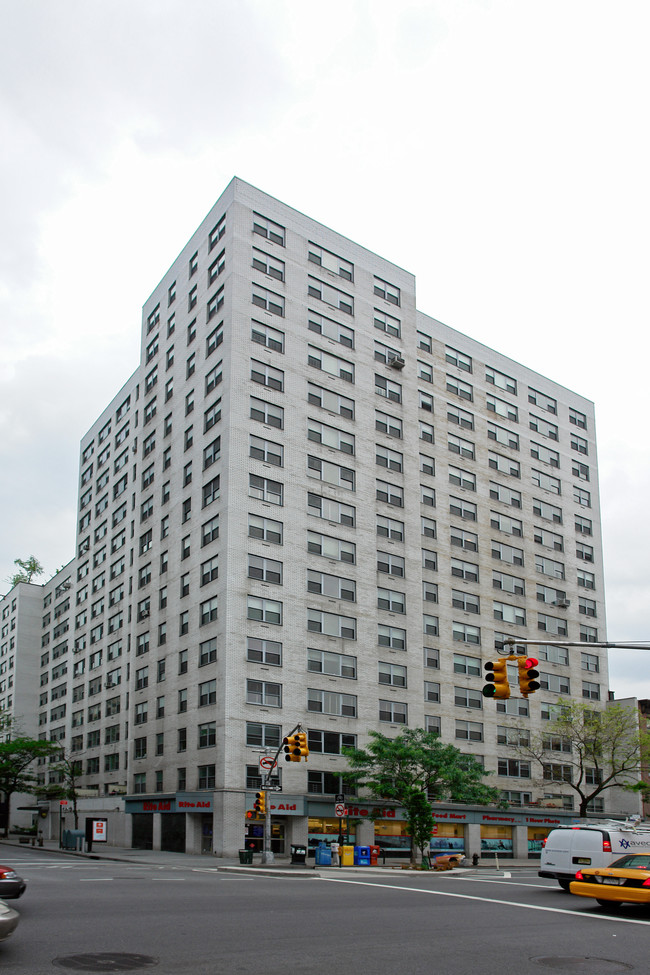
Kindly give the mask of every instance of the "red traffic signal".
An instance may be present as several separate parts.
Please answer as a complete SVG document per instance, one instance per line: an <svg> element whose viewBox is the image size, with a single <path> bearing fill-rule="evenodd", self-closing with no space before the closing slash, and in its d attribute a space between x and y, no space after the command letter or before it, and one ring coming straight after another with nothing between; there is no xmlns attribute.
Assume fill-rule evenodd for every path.
<svg viewBox="0 0 650 975"><path fill-rule="evenodd" d="M519 689L523 696L527 698L529 694L533 693L540 688L540 684L538 680L539 672L536 668L540 662L536 658L532 657L526 658L520 656L517 660L518 669Z"/></svg>

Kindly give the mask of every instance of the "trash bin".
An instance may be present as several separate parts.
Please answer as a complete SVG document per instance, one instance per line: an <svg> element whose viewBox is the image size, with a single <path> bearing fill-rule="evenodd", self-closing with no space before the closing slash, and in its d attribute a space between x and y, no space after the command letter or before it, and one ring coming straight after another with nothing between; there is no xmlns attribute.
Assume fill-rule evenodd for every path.
<svg viewBox="0 0 650 975"><path fill-rule="evenodd" d="M304 845L291 845L291 864L306 864L307 847Z"/></svg>
<svg viewBox="0 0 650 975"><path fill-rule="evenodd" d="M239 850L239 861L241 865L252 865L253 861L253 850Z"/></svg>
<svg viewBox="0 0 650 975"><path fill-rule="evenodd" d="M371 845L369 849L370 849L370 865L376 866L378 863L378 858L381 851L379 846Z"/></svg>
<svg viewBox="0 0 650 975"><path fill-rule="evenodd" d="M341 866L354 866L354 846L350 845L342 845L340 848L340 858Z"/></svg>
<svg viewBox="0 0 650 975"><path fill-rule="evenodd" d="M315 864L320 866L325 865L331 866L332 859L331 855L331 851L326 842L320 842L315 849Z"/></svg>
<svg viewBox="0 0 650 975"><path fill-rule="evenodd" d="M364 846L354 846L354 865L359 866L370 866L370 847Z"/></svg>

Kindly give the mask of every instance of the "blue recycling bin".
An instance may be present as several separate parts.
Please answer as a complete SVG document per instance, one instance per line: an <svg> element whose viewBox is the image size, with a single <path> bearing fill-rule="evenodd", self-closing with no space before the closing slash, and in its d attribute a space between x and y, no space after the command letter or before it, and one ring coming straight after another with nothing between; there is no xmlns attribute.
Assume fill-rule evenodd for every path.
<svg viewBox="0 0 650 975"><path fill-rule="evenodd" d="M326 865L331 866L331 851L326 842L320 842L315 849L315 864L322 866Z"/></svg>
<svg viewBox="0 0 650 975"><path fill-rule="evenodd" d="M359 866L370 866L370 846L355 846L354 851L354 865Z"/></svg>

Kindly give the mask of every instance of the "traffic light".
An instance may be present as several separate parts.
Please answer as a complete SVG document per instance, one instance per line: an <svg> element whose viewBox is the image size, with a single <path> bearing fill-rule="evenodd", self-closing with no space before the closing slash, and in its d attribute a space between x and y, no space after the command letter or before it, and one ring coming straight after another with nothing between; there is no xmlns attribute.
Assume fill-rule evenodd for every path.
<svg viewBox="0 0 650 975"><path fill-rule="evenodd" d="M266 793L262 791L256 793L256 797L254 805L254 809L256 813L259 817L265 817L266 813Z"/></svg>
<svg viewBox="0 0 650 975"><path fill-rule="evenodd" d="M303 731L283 738L283 742L286 761L300 762L303 757L307 762L309 754L309 749L307 743L307 735Z"/></svg>
<svg viewBox="0 0 650 975"><path fill-rule="evenodd" d="M307 742L307 736L305 732L301 732L296 736L299 740L300 755L299 760L303 758L307 761L309 754L309 750Z"/></svg>
<svg viewBox="0 0 650 975"><path fill-rule="evenodd" d="M535 658L531 657L527 658L520 656L517 660L519 675L519 688L523 696L527 698L529 694L533 693L540 688L540 684L538 680L539 674L537 668L539 661Z"/></svg>
<svg viewBox="0 0 650 975"><path fill-rule="evenodd" d="M482 691L483 696L489 698L506 699L510 697L510 688L507 673L507 658L501 658L492 662L488 662L483 666L486 671L485 677L486 683Z"/></svg>

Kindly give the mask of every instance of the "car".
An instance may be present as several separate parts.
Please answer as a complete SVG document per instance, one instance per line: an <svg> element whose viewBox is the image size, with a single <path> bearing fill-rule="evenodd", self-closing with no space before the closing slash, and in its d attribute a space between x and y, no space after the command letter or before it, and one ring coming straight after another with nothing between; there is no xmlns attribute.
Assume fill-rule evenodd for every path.
<svg viewBox="0 0 650 975"><path fill-rule="evenodd" d="M0 898L5 899L16 899L22 896L26 888L26 881L20 877L12 868L8 866L0 865Z"/></svg>
<svg viewBox="0 0 650 975"><path fill-rule="evenodd" d="M6 940L14 931L18 924L20 915L6 903L0 900L0 942Z"/></svg>
<svg viewBox="0 0 650 975"><path fill-rule="evenodd" d="M645 905L650 906L650 849L646 852L634 852L618 858L606 867L586 867L579 869L570 885L570 894L594 898L601 907L615 909L625 903Z"/></svg>

